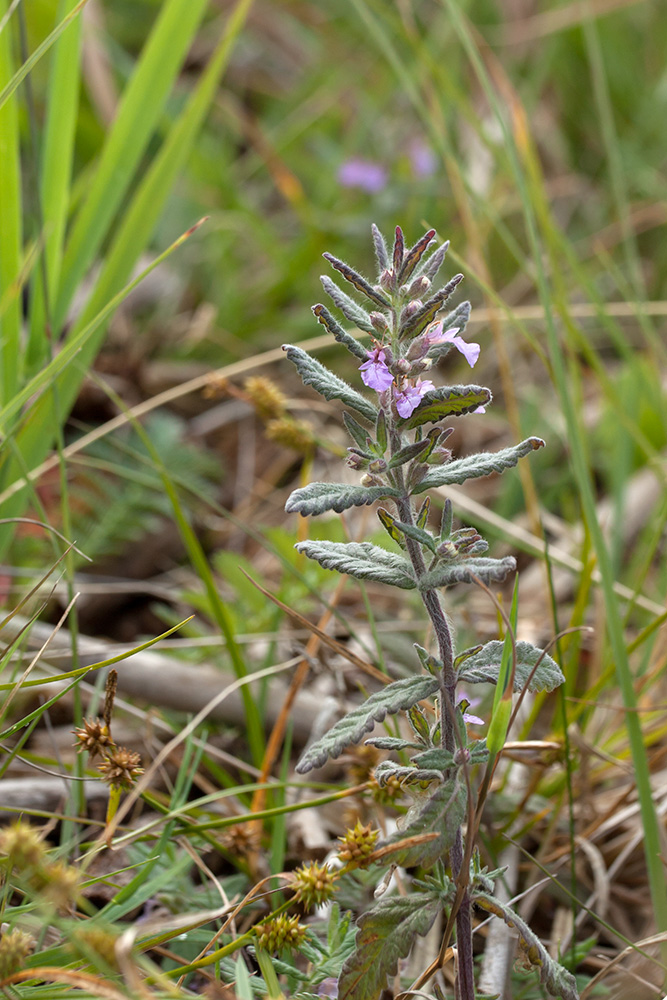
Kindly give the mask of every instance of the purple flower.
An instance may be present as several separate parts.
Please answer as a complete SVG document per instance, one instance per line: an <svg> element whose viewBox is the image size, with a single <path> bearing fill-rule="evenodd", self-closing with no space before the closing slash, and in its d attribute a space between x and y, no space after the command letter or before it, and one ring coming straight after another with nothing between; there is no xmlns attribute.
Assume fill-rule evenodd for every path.
<svg viewBox="0 0 667 1000"><path fill-rule="evenodd" d="M382 392L389 388L393 381L393 377L386 364L386 355L384 349L379 346L368 352L369 360L363 363L359 368L363 382L370 388L374 389L378 392Z"/></svg>
<svg viewBox="0 0 667 1000"><path fill-rule="evenodd" d="M462 709L463 719L467 724L482 725L484 724L484 720L479 717L468 712L467 709L480 704L482 699L474 696L469 698L466 696L459 700L457 707Z"/></svg>
<svg viewBox="0 0 667 1000"><path fill-rule="evenodd" d="M426 177L434 174L437 168L437 158L433 150L426 142L421 139L415 139L409 144L408 151L413 173L417 177Z"/></svg>
<svg viewBox="0 0 667 1000"><path fill-rule="evenodd" d="M407 383L403 389L394 391L394 399L398 413L401 417L406 418L410 416L418 406L426 392L435 387L432 381L419 379L415 385Z"/></svg>
<svg viewBox="0 0 667 1000"><path fill-rule="evenodd" d="M426 332L425 336L428 341L429 347L448 342L453 344L459 352L463 354L472 369L478 359L481 349L480 345L472 342L470 343L465 342L462 337L457 336L459 328L451 328L446 331L442 332L442 322L433 325L431 329Z"/></svg>
<svg viewBox="0 0 667 1000"><path fill-rule="evenodd" d="M385 168L379 163L358 158L353 158L344 162L340 167L338 173L338 180L343 187L354 188L359 188L369 193L376 193L382 190L387 184L387 174Z"/></svg>

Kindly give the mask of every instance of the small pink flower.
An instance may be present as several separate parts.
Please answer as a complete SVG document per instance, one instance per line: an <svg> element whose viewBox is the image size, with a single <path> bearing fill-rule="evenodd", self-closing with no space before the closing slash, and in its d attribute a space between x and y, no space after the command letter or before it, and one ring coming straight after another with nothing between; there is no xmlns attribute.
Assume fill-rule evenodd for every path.
<svg viewBox="0 0 667 1000"><path fill-rule="evenodd" d="M368 352L369 360L363 363L359 368L363 382L370 388L374 389L379 393L384 391L390 387L393 381L393 377L386 364L386 355L384 349L379 346Z"/></svg>
<svg viewBox="0 0 667 1000"><path fill-rule="evenodd" d="M383 165L376 162L359 158L352 158L344 162L340 167L338 173L338 180L343 187L352 188L358 188L372 194L383 190L387 183L387 172Z"/></svg>
<svg viewBox="0 0 667 1000"><path fill-rule="evenodd" d="M449 342L453 344L459 352L463 354L472 369L478 359L481 349L480 345L472 342L468 343L461 337L457 336L459 328L451 328L443 332L442 327L442 323L435 323L425 334L429 348L436 345Z"/></svg>
<svg viewBox="0 0 667 1000"><path fill-rule="evenodd" d="M434 384L429 380L424 380L418 379L416 384L407 383L403 388L394 392L394 399L398 413L401 417L406 418L410 416L419 405L423 396L430 390L434 388Z"/></svg>

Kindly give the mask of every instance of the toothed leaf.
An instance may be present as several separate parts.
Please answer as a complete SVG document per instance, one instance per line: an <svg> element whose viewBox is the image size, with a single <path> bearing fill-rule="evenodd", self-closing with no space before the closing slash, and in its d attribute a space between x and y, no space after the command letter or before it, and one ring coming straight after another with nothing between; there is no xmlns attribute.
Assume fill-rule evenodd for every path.
<svg viewBox="0 0 667 1000"><path fill-rule="evenodd" d="M367 542L357 543L343 543L310 540L297 543L295 549L318 562L325 568L360 579L367 579L392 585L404 589L414 589L416 584L410 563L401 556Z"/></svg>
<svg viewBox="0 0 667 1000"><path fill-rule="evenodd" d="M328 400L339 399L344 403L361 414L370 421L375 422L377 415L377 408L364 397L323 365L300 348L286 344L283 348L290 361L294 363L304 384L311 386Z"/></svg>
<svg viewBox="0 0 667 1000"><path fill-rule="evenodd" d="M327 309L321 304L317 304L312 307L312 311L318 320L332 335L336 340L344 346L355 356L364 361L368 360L368 353L365 347L342 327Z"/></svg>
<svg viewBox="0 0 667 1000"><path fill-rule="evenodd" d="M399 960L408 956L417 935L422 936L427 934L442 909L442 901L438 896L421 893L415 893L404 896L392 896L381 900L359 918L355 950L344 963L338 983L338 1000L375 1000L386 986L389 977L396 975Z"/></svg>
<svg viewBox="0 0 667 1000"><path fill-rule="evenodd" d="M413 867L420 866L427 869L433 866L447 852L454 842L458 830L465 817L467 802L467 792L465 784L456 778L452 778L447 781L437 785L425 801L420 799L410 809L401 828L377 846L384 847L421 834L434 832L439 835L430 841L410 845L390 855L391 862L403 867Z"/></svg>
<svg viewBox="0 0 667 1000"><path fill-rule="evenodd" d="M473 583L471 573L480 578L484 583L499 582L503 581L507 575L516 569L516 560L510 556L500 560L488 558L469 558L460 562L442 563L420 578L419 589L424 591L460 583Z"/></svg>
<svg viewBox="0 0 667 1000"><path fill-rule="evenodd" d="M399 496L399 491L392 487L384 486L374 486L366 487L361 485L313 482L292 492L285 505L285 511L300 513L304 516L317 515L330 510L339 513L354 506L369 505L380 499Z"/></svg>
<svg viewBox="0 0 667 1000"><path fill-rule="evenodd" d="M488 388L477 386L453 386L451 387L442 387L426 392L415 412L401 425L406 428L412 429L429 422L435 423L445 418L470 413L479 407L488 405L492 399L492 394Z"/></svg>
<svg viewBox="0 0 667 1000"><path fill-rule="evenodd" d="M505 470L516 465L519 459L544 446L544 442L541 438L531 437L516 445L493 453L478 453L429 470L421 481L413 487L412 494L418 494L432 488L463 483L472 478L478 478L496 473L501 473Z"/></svg>
<svg viewBox="0 0 667 1000"><path fill-rule="evenodd" d="M358 743L366 733L372 730L376 722L380 722L387 716L409 709L437 691L439 683L436 678L429 676L411 676L389 684L368 698L364 703L337 722L324 736L305 751L296 768L298 773L306 773L315 768L321 767L328 758L337 758L347 746Z"/></svg>
<svg viewBox="0 0 667 1000"><path fill-rule="evenodd" d="M517 641L516 646L516 669L514 681L514 691L524 690L535 665L540 661L528 685L528 690L534 692L551 691L565 682L560 666L547 654L527 641ZM469 683L497 683L502 657L504 642L495 640L485 644L481 649L466 656L465 652L460 655L465 657L458 671L459 680Z"/></svg>

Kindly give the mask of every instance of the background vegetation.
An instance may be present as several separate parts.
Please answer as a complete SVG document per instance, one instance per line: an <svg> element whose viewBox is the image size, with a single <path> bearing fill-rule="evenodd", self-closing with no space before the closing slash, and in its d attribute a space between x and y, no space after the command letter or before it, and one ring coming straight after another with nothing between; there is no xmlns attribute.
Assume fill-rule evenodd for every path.
<svg viewBox="0 0 667 1000"><path fill-rule="evenodd" d="M665 970L656 947L667 928L665 880L665 519L667 244L664 238L667 22L659 5L602 0L571 3L343 0L290 2L171 0L0 2L0 496L3 620L2 812L42 827L49 860L7 857L2 921L34 937L33 950L3 989L18 996L222 995L220 980L246 998L258 958L239 950L249 927L285 898L233 910L256 881L325 854L357 815L383 825L396 813L355 788L367 780L371 763L362 753L317 783L293 782L293 749L306 741L325 697L344 703L368 680L344 657L350 653L394 675L410 668L410 643L423 637L409 602L399 605L379 588L346 585L295 555L292 542L310 531L336 538L376 532L371 514L309 526L282 513L288 491L310 478L338 478L344 441L338 411L305 393L282 359L283 342L308 342L335 366L310 312L327 249L372 275L370 223L389 233L398 222L413 242L431 225L452 244L448 259L474 306L468 336L483 345L475 379L495 392L488 414L462 419L452 440L458 454L501 447L537 433L549 444L516 473L453 494L456 516L496 537L497 552L521 552L520 635L543 644L565 627L586 626L558 643L567 690L529 705L482 831L492 868L516 845L506 892L519 895L545 877L558 879L523 899L545 938L578 964L583 984L602 969L608 995L660 996ZM94 763L73 754L71 729L101 711L106 670L89 671L189 619L158 647L120 662L113 737L142 755L146 773L114 820L116 853L101 850L107 795ZM349 932L335 909L319 948L275 969L288 997L334 975ZM497 637L500 625L486 598L450 593L450 610L458 628ZM340 888L342 909L363 907L372 873ZM346 806L304 823L301 809L339 796ZM540 996L534 983L517 974L510 996ZM330 648L285 606L335 636ZM270 387L245 381L268 376L285 396L269 407ZM278 606L249 583L242 569L280 599ZM292 678L296 705L279 711ZM451 381L465 380L465 360L457 359ZM223 947L199 973L191 963Z"/></svg>

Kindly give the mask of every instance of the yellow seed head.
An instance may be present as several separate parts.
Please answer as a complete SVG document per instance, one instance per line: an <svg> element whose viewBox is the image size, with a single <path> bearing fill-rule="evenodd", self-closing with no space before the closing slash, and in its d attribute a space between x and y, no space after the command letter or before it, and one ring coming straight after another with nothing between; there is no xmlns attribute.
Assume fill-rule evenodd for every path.
<svg viewBox="0 0 667 1000"><path fill-rule="evenodd" d="M292 952L296 950L306 937L307 930L306 926L300 924L298 916L288 916L283 914L269 921L255 926L254 931L258 940L258 946L269 952L284 951Z"/></svg>
<svg viewBox="0 0 667 1000"><path fill-rule="evenodd" d="M285 415L287 404L287 399L275 383L269 378L258 376L253 376L245 380L244 389L255 409L259 417L266 421L279 418Z"/></svg>
<svg viewBox="0 0 667 1000"><path fill-rule="evenodd" d="M0 854L9 856L14 867L21 871L38 867L45 854L43 843L37 831L27 823L19 820L0 831Z"/></svg>
<svg viewBox="0 0 667 1000"><path fill-rule="evenodd" d="M14 929L3 934L0 940L0 979L4 979L23 969L25 961L34 949L35 941L32 936L18 929Z"/></svg>
<svg viewBox="0 0 667 1000"><path fill-rule="evenodd" d="M307 909L324 903L330 899L335 891L336 873L330 869L326 865L322 866L314 862L309 864L305 864L293 872L291 886L294 892L294 900L300 903Z"/></svg>
<svg viewBox="0 0 667 1000"><path fill-rule="evenodd" d="M268 438L284 446L302 453L310 451L313 447L314 441L310 427L302 422L298 422L289 417L270 420L266 427L266 434Z"/></svg>
<svg viewBox="0 0 667 1000"><path fill-rule="evenodd" d="M380 831L372 828L370 823L364 827L358 819L354 828L347 830L344 836L339 838L341 845L339 852L339 859L345 863L353 862L361 866L365 864L369 855L373 853Z"/></svg>

